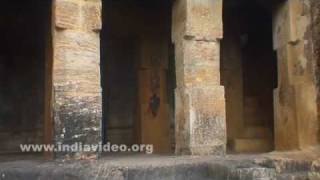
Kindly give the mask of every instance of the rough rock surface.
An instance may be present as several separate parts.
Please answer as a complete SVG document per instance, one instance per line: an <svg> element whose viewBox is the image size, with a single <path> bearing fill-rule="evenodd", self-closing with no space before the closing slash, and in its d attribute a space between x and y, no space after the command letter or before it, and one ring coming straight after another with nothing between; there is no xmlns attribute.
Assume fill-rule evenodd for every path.
<svg viewBox="0 0 320 180"><path fill-rule="evenodd" d="M132 155L108 156L104 157L99 160L89 161L52 161L52 162L37 160L25 160L13 161L7 158L1 158L4 162L0 163L0 180L35 180L59 180L63 179L70 180L90 180L94 179L99 180L125 180L147 180L151 179L156 180L166 179L179 180L220 180L224 179L231 180L305 180L315 180L320 179L320 172L319 151L311 151L307 153L273 153L262 155L232 155L224 157L207 156L203 157L193 156L160 156L152 155L148 156L142 155Z"/></svg>

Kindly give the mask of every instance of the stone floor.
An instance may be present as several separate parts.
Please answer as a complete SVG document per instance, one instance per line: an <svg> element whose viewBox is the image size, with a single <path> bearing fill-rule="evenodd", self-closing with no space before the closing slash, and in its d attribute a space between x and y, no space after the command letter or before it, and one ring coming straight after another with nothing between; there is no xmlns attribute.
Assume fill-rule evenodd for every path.
<svg viewBox="0 0 320 180"><path fill-rule="evenodd" d="M283 180L315 180L320 179L320 148L315 148L302 152L296 152L284 153L274 152L266 154L254 155L228 155L224 157L215 157L209 156L205 157L187 156L134 155L106 155L96 161L48 161L42 160L39 156L31 155L18 156L16 155L0 155L0 180L59 180L63 179L70 180L106 180L110 179L115 180L174 180L250 180L256 179L259 180L272 180L276 179Z"/></svg>

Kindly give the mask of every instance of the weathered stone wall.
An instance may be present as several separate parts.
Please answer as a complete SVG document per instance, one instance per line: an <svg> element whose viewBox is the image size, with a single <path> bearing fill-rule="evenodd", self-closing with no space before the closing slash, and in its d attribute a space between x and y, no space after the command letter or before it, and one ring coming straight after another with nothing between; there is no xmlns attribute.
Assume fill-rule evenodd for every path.
<svg viewBox="0 0 320 180"><path fill-rule="evenodd" d="M318 123L318 127L320 124L320 95L319 91L320 71L320 1L316 0L311 0L310 2L311 18L312 22L309 28L308 40L312 42L312 46L311 48L309 44L309 49L312 48L313 58L314 63L315 67L315 82L317 94L317 103ZM320 131L318 128L318 143L320 143Z"/></svg>
<svg viewBox="0 0 320 180"><path fill-rule="evenodd" d="M174 2L173 11L173 23L172 38L175 45L177 86L176 91L176 153L182 153L202 155L207 154L224 154L226 147L225 101L224 94L224 87L220 85L220 43L219 41L222 37L222 0L178 0Z"/></svg>
<svg viewBox="0 0 320 180"><path fill-rule="evenodd" d="M55 143L70 144L77 142L92 144L98 144L101 140L101 103L100 68L100 49L99 32L101 28L101 4L100 0L54 0L53 53L54 58L53 63L53 82L54 94L53 98L54 106L54 127ZM58 153L57 156L60 157L64 155L68 157L72 156L76 158L96 157L96 153L80 153L76 154L66 153Z"/></svg>
<svg viewBox="0 0 320 180"><path fill-rule="evenodd" d="M274 12L274 48L278 54L278 88L275 92L275 144L277 150L301 149L318 144L317 134L319 130L319 126L317 108L317 93L315 73L315 63L312 51L312 42L311 38L312 34L311 13L310 9L312 5L310 0L290 0L278 4Z"/></svg>
<svg viewBox="0 0 320 180"><path fill-rule="evenodd" d="M221 154L225 153L226 137L224 89L220 84L220 40L222 36L222 0L178 0L174 2L173 13L172 38L175 45L177 82L176 95L176 153L204 154ZM54 5L54 42L54 62L53 69L55 142L67 144L77 142L100 143L101 97L99 58L100 51L99 42L99 32L101 28L101 2L97 0L55 0ZM317 92L315 72L317 53L317 3L310 0L290 0L278 4L274 10L274 48L278 53L278 78L279 86L275 93L275 136L277 150L301 149L318 143L319 126L317 108Z"/></svg>

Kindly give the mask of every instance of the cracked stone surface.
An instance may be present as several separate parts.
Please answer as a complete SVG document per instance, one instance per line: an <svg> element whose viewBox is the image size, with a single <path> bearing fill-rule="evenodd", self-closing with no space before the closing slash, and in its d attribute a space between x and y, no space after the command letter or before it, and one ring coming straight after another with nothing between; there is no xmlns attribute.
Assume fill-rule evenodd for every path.
<svg viewBox="0 0 320 180"><path fill-rule="evenodd" d="M100 180L111 179L146 180L150 179L157 180L165 179L180 180L209 180L207 179L218 180L224 179L233 180L260 180L309 179L313 180L320 179L319 162L320 154L318 148L307 152L271 153L260 155L229 155L224 157L208 156L170 156L129 154L115 155L104 155L100 160L84 161L46 161L37 159L33 156L24 156L24 160L19 160L23 157L15 156L11 156L1 157L2 163L0 163L0 180L8 180L35 180L59 179L76 180L90 180L95 179Z"/></svg>

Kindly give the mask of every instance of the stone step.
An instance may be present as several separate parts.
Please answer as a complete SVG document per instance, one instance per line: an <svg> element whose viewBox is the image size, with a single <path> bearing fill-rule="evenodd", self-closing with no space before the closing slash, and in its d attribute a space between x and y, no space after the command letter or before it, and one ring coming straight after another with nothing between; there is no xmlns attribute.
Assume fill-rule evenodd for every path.
<svg viewBox="0 0 320 180"><path fill-rule="evenodd" d="M277 158L271 158L263 160L265 161L259 162L259 165L262 165L260 166L276 169L279 174L288 175L290 175L294 173L297 173L302 172L300 173L307 172L318 171L317 167L317 163L314 162L307 159L305 160L299 159L298 161L297 159L283 158L275 157Z"/></svg>
<svg viewBox="0 0 320 180"><path fill-rule="evenodd" d="M274 146L273 145L273 141L270 139L272 138L239 138L232 140L231 145L232 152L233 151L237 153L252 153L269 152L273 150Z"/></svg>
<svg viewBox="0 0 320 180"><path fill-rule="evenodd" d="M272 136L273 138L272 131L270 128L261 126L250 126L252 127L248 127L245 129L243 137L246 138L270 138L271 140Z"/></svg>
<svg viewBox="0 0 320 180"><path fill-rule="evenodd" d="M277 176L277 180L319 180L320 178L320 174L316 172L297 172L295 173L290 173L280 174Z"/></svg>

